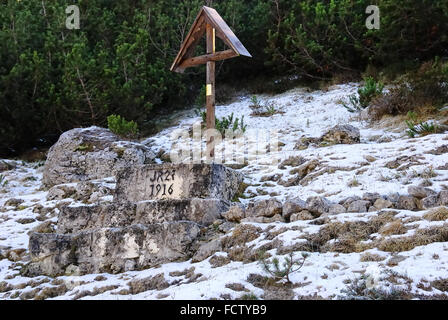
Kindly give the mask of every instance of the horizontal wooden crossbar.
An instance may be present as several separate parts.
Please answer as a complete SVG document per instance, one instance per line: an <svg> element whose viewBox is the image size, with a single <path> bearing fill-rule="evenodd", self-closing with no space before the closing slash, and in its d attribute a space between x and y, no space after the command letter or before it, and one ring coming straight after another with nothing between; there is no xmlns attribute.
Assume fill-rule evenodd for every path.
<svg viewBox="0 0 448 320"><path fill-rule="evenodd" d="M179 68L181 69L185 69L189 67L190 67L207 63L209 61L219 61L235 57L239 55L240 54L236 53L233 49L228 49L228 50L217 52L216 53L199 56L187 59L182 62Z"/></svg>

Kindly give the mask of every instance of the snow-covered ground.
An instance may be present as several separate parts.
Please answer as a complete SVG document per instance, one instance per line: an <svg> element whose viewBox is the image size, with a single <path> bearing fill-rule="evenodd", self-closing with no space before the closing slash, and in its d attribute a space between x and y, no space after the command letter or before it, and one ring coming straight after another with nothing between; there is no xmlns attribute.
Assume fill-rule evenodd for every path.
<svg viewBox="0 0 448 320"><path fill-rule="evenodd" d="M220 118L233 113L235 117L244 118L248 133L258 130L278 130L280 146L278 151L260 155L239 170L246 176L245 181L249 186L240 200L244 205L251 201L275 197L281 201L298 196L305 200L311 196L319 195L336 202L353 195L361 196L367 192L377 192L383 195L394 193L407 194L408 186L426 183L435 191L448 190L448 154L427 153L448 144L448 134L435 134L413 139L407 137L401 120L401 127L382 125L372 126L346 110L339 102L357 91L357 83L331 87L328 91L311 91L300 88L275 96L260 96L261 100L275 103L277 110L282 111L269 117L251 117L251 97L242 97L232 104L217 106L216 115ZM231 261L223 266L213 267L210 263L212 257L198 263L186 262L165 264L159 267L137 272L128 272L116 275L109 274L59 277L55 279L45 277L29 278L20 275L20 270L28 255L19 252L27 249L29 231L48 220L57 221L57 208L45 215L39 215L36 207L53 208L58 205L58 201L46 201L47 191L41 189L42 163L24 163L15 161L16 169L1 173L8 183L0 189L0 249L5 252L17 249L20 257L0 260L0 299L28 298L38 296L57 299L201 299L219 298L236 299L247 293L261 298L267 289L247 279L252 274L268 275L258 262ZM381 251L374 246L364 251L347 253L325 252L310 252L302 268L290 276L293 298L309 297L332 299L341 298L349 283L364 274L376 289L395 286L417 295L436 295L444 293L430 285L436 279L448 279L448 242L432 242L407 251L397 252ZM378 211L366 213L349 213L331 216L322 226L314 220L289 223L249 224L262 228L257 238L246 244L254 249L275 239L284 247L298 245L306 237L317 233L329 223L366 222L378 215ZM351 124L361 130L361 144L320 147L311 146L305 150L293 150L300 137L318 137L336 124ZM305 185L287 187L278 182L292 176L290 167L279 168L278 163L292 156L301 156L308 160L317 159L320 164L316 172L329 167ZM403 223L406 233L399 235L371 234L365 243L414 235L417 230L443 226L444 221L428 221L423 216L427 211L394 210L390 210ZM177 126L166 129L143 142L157 150L171 150L173 132L180 129L189 130L200 117L190 117L182 120ZM130 294L128 285L131 280L148 278L162 273L169 287L145 291L134 295ZM411 164L406 168L389 169L384 165L405 156L404 164ZM11 197L25 201L14 208L3 205ZM243 285L244 291L235 291L235 283ZM282 176L280 180L265 178L277 174ZM276 256L278 248L271 248L268 253ZM376 257L373 262L364 257L369 254ZM227 253L221 252L214 255L226 257ZM245 151L237 149L236 154L240 155ZM231 235L230 231L222 237Z"/></svg>

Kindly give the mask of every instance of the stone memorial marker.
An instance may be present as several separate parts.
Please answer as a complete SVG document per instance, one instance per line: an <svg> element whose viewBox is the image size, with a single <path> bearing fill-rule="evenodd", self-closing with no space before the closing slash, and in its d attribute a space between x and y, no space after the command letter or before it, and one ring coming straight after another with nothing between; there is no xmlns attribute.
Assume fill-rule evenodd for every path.
<svg viewBox="0 0 448 320"><path fill-rule="evenodd" d="M194 255L193 244L200 236L202 228L210 225L227 210L242 180L242 176L232 169L216 164L164 164L160 165L140 165L124 169L118 173L114 201L110 203L102 203L94 205L61 206L56 233L31 233L29 244L31 263L27 265L25 274L32 276L44 274L51 276L67 274L67 270L75 270L79 274L109 272L115 273L132 270L137 270L163 263L189 259Z"/></svg>

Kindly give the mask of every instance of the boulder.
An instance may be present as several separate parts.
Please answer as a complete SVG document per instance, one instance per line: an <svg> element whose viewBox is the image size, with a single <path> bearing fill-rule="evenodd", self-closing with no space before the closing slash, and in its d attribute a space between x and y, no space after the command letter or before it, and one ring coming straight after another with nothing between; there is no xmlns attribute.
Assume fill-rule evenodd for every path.
<svg viewBox="0 0 448 320"><path fill-rule="evenodd" d="M232 206L228 211L222 214L222 215L227 221L239 223L241 220L245 218L245 210L239 206Z"/></svg>
<svg viewBox="0 0 448 320"><path fill-rule="evenodd" d="M249 204L246 210L246 218L257 217L266 217L268 218L273 217L278 214L281 215L282 213L282 207L283 207L281 202L275 199L269 199L265 200L261 200L254 203Z"/></svg>
<svg viewBox="0 0 448 320"><path fill-rule="evenodd" d="M70 185L63 184L52 187L48 192L47 197L46 196L47 201L58 200L60 200L72 197L76 192L76 189L74 185Z"/></svg>
<svg viewBox="0 0 448 320"><path fill-rule="evenodd" d="M299 181L317 168L320 164L320 163L317 159L313 159L311 160L306 162L298 167L291 170L290 173L292 174L296 174L297 176L297 180Z"/></svg>
<svg viewBox="0 0 448 320"><path fill-rule="evenodd" d="M24 201L23 199L11 198L4 203L5 208L6 207L17 207L21 205Z"/></svg>
<svg viewBox="0 0 448 320"><path fill-rule="evenodd" d="M290 218L290 222L294 222L304 220L310 220L314 219L314 217L309 211L305 210L302 211L297 213L292 214Z"/></svg>
<svg viewBox="0 0 448 320"><path fill-rule="evenodd" d="M98 179L113 176L120 170L135 165L152 163L156 155L149 148L142 144L128 141L123 141L117 136L107 129L93 126L88 128L79 128L68 131L62 134L57 143L50 148L44 168L43 177L43 182L45 186L50 187L60 184Z"/></svg>
<svg viewBox="0 0 448 320"><path fill-rule="evenodd" d="M306 208L314 217L318 217L323 214L329 212L330 202L325 198L319 196L315 196L313 197L309 197L306 202Z"/></svg>
<svg viewBox="0 0 448 320"><path fill-rule="evenodd" d="M364 193L362 197L362 200L365 200L370 202L370 204L374 204L377 199L381 198L381 195L378 193Z"/></svg>
<svg viewBox="0 0 448 320"><path fill-rule="evenodd" d="M331 205L330 205L328 213L332 215L337 214L346 213L346 208L343 206L339 204L333 204Z"/></svg>
<svg viewBox="0 0 448 320"><path fill-rule="evenodd" d="M136 202L140 201L164 199L214 198L225 200L230 200L235 196L242 181L242 175L234 170L218 164L203 164L176 164L146 165L134 166L126 168L120 171L117 176L117 183L114 197L114 201L131 201Z"/></svg>
<svg viewBox="0 0 448 320"><path fill-rule="evenodd" d="M346 124L347 125L338 125L330 129L321 137L321 141L323 141L332 144L355 144L360 142L360 130L350 125Z"/></svg>
<svg viewBox="0 0 448 320"><path fill-rule="evenodd" d="M370 201L364 200L357 200L350 203L350 204L347 209L347 212L355 213L362 213L367 212L369 207L370 207Z"/></svg>
<svg viewBox="0 0 448 320"><path fill-rule="evenodd" d="M440 192L438 196L438 204L442 206L448 206L448 191L446 190L444 190Z"/></svg>
<svg viewBox="0 0 448 320"><path fill-rule="evenodd" d="M437 193L431 189L418 186L410 186L409 185L408 190L409 195L414 197L418 199L422 199L432 195L436 195Z"/></svg>
<svg viewBox="0 0 448 320"><path fill-rule="evenodd" d="M192 259L193 263L202 261L213 255L213 254L222 250L222 245L220 239L216 239L205 243L200 246L194 255Z"/></svg>
<svg viewBox="0 0 448 320"><path fill-rule="evenodd" d="M263 223L283 222L285 222L285 221L281 214L275 214L274 216L270 217L261 216L257 216L247 217L241 220L241 222Z"/></svg>
<svg viewBox="0 0 448 320"><path fill-rule="evenodd" d="M346 198L340 201L339 204L343 205L346 209L349 207L352 202L359 200L361 200L362 199L358 196L353 196Z"/></svg>
<svg viewBox="0 0 448 320"><path fill-rule="evenodd" d="M65 274L66 270L69 266L78 266L80 274L97 273L117 273L132 269L139 270L170 262L188 260L193 254L190 247L200 233L200 226L193 222L176 222L147 225L135 225L117 228L103 228L88 230L78 233L66 235L31 233L29 248L31 263L27 265L25 274L29 276L40 275L56 276Z"/></svg>
<svg viewBox="0 0 448 320"><path fill-rule="evenodd" d="M419 207L417 207L417 203L415 198L411 196L403 196L403 195L398 198L398 201L396 205L398 209L411 210L415 210Z"/></svg>
<svg viewBox="0 0 448 320"><path fill-rule="evenodd" d="M295 198L287 200L284 204L282 212L283 216L287 221L293 213L297 213L306 209L306 202L302 200L299 198Z"/></svg>
<svg viewBox="0 0 448 320"><path fill-rule="evenodd" d="M300 156L290 156L290 157L282 161L278 166L279 169L286 169L286 166L296 167L302 164L307 161L302 157Z"/></svg>
<svg viewBox="0 0 448 320"><path fill-rule="evenodd" d="M386 209L387 208L391 208L393 207L393 203L390 201L382 198L378 198L374 203L374 208L376 208L378 210Z"/></svg>
<svg viewBox="0 0 448 320"><path fill-rule="evenodd" d="M438 196L436 195L432 195L430 196L429 196L420 200L420 203L421 209L427 209L432 208L438 206L439 200Z"/></svg>
<svg viewBox="0 0 448 320"><path fill-rule="evenodd" d="M220 218L222 213L228 210L229 204L225 201L214 199L199 199L179 200L167 199L169 200L149 201L136 203L128 202L121 202L117 203L77 206L67 206L61 207L57 227L57 232L61 234L74 233L89 229L94 229L102 227L112 228L115 227L123 227L138 224L142 224L147 225L155 223L182 221L192 221L204 226L211 225L216 219Z"/></svg>

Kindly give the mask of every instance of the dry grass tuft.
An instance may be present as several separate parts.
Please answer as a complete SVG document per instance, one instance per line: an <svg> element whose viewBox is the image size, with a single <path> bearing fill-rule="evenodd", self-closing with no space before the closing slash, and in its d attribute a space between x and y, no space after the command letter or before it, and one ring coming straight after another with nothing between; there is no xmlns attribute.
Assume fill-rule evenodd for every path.
<svg viewBox="0 0 448 320"><path fill-rule="evenodd" d="M404 234L406 233L408 229L404 226L401 220L396 220L394 221L389 223L381 227L379 231L380 234L385 236L390 235L397 235Z"/></svg>
<svg viewBox="0 0 448 320"><path fill-rule="evenodd" d="M362 255L360 261L363 262L377 262L385 260L385 257L384 257L380 255L367 252Z"/></svg>
<svg viewBox="0 0 448 320"><path fill-rule="evenodd" d="M444 207L438 207L430 210L426 213L423 216L424 219L431 221L443 221L448 219L448 208Z"/></svg>
<svg viewBox="0 0 448 320"><path fill-rule="evenodd" d="M420 229L416 230L415 234L411 236L396 238L387 239L383 239L378 242L378 249L383 251L390 252L400 252L412 250L416 247L436 242L448 242L448 223L441 226L437 226L425 229Z"/></svg>

